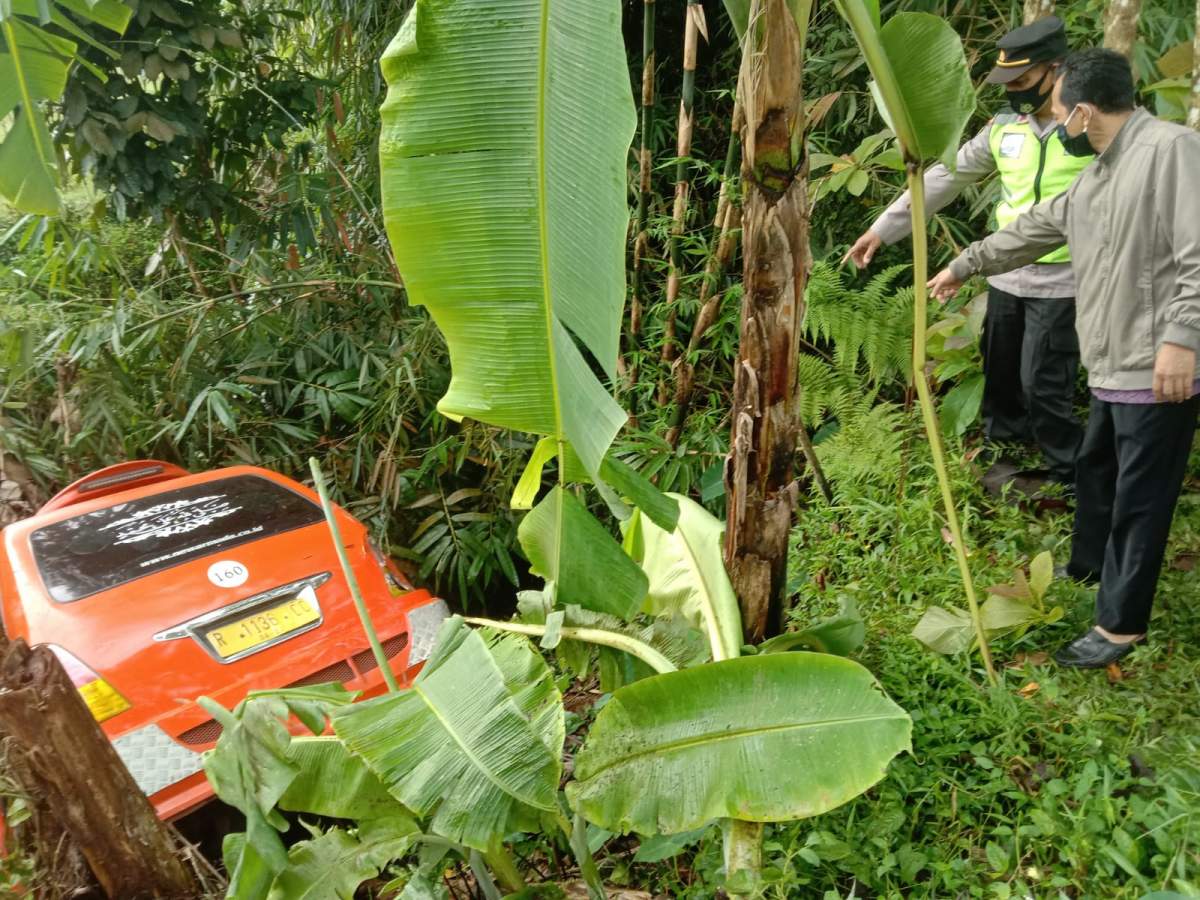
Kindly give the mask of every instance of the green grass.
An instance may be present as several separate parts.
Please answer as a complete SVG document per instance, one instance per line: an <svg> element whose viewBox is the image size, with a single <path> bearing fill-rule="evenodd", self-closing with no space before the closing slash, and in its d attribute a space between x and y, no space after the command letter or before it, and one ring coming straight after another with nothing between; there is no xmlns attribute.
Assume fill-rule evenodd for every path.
<svg viewBox="0 0 1200 900"><path fill-rule="evenodd" d="M899 473L844 485L833 508L812 497L795 531L792 563L798 621L815 619L834 611L839 594L852 591L868 624L867 643L857 656L914 719L913 753L894 761L885 780L864 796L821 818L773 828L767 836L767 897L930 897L1137 898L1161 888L1200 897L1200 655L1192 649L1200 639L1200 593L1193 573L1166 567L1149 642L1122 662L1123 680L1111 684L1107 673L1065 671L1033 654L1054 650L1091 624L1093 591L1069 582L1052 583L1047 600L1067 608L1065 620L993 646L1004 683L989 689L977 657L942 657L927 651L908 634L928 604L963 604L950 547L943 541L932 470L916 457L898 494ZM966 465L955 470L957 495L967 523L973 571L981 588L1011 580L1012 569L1046 548L1063 561L1069 546L1070 515L1041 518L986 498ZM720 834L712 828L693 854L627 872L630 883L680 897L710 897L721 883ZM1168 560L1200 547L1200 493L1187 493L1180 505Z"/></svg>

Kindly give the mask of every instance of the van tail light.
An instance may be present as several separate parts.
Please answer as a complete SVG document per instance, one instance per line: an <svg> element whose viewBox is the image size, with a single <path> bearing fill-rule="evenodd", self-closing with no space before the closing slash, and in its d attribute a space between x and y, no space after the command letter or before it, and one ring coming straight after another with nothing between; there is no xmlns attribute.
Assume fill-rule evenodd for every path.
<svg viewBox="0 0 1200 900"><path fill-rule="evenodd" d="M394 566L372 537L368 539L367 543L372 557L383 573L391 595L395 597L414 590L413 586L398 574Z"/></svg>
<svg viewBox="0 0 1200 900"><path fill-rule="evenodd" d="M99 675L70 652L56 645L49 645L49 648L59 660L71 681L75 685L97 722L103 722L131 708L131 704L121 694Z"/></svg>

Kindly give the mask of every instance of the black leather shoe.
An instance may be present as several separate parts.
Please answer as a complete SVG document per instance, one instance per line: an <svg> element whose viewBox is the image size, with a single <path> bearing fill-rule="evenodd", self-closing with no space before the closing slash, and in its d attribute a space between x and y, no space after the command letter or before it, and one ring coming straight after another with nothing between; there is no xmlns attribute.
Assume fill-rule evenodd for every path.
<svg viewBox="0 0 1200 900"><path fill-rule="evenodd" d="M1103 668L1127 655L1141 639L1125 643L1115 643L1106 639L1093 628L1054 654L1055 661L1062 666L1080 668Z"/></svg>

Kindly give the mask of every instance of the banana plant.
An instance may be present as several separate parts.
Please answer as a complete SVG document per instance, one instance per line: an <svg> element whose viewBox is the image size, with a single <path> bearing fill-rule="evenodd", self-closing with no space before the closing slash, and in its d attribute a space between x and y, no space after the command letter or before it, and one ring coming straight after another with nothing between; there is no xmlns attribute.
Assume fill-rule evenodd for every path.
<svg viewBox="0 0 1200 900"><path fill-rule="evenodd" d="M946 516L976 638L988 677L994 682L996 676L968 562L965 543L949 481L938 418L925 374L927 322L927 226L924 190L924 167L929 160L938 160L953 168L962 133L975 107L975 98L960 38L944 19L925 13L897 13L881 24L878 0L835 0L835 5L849 25L865 57L873 79L869 86L883 118L896 136L905 165L911 198L914 290L913 376L931 449Z"/></svg>
<svg viewBox="0 0 1200 900"><path fill-rule="evenodd" d="M55 152L42 105L59 100L65 91L68 71L77 58L78 41L90 44L116 59L120 55L96 41L78 23L95 23L118 35L125 31L133 10L117 0L6 0L0 3L0 120L13 117L7 132L0 136L0 193L20 211L41 215L56 215L59 209L58 174ZM94 74L103 81L105 74L91 66Z"/></svg>
<svg viewBox="0 0 1200 900"><path fill-rule="evenodd" d="M247 812L248 830L231 871L281 900L325 859L354 857L346 884L391 852L429 838L494 872L507 890L520 890L521 879L502 843L519 830L561 833L574 849L593 898L605 895L584 839L588 822L610 830L670 834L720 819L726 832L728 889L747 893L758 881L763 823L819 814L856 796L883 777L890 758L909 747L911 722L858 663L820 654L790 651L741 657L742 622L721 557L722 525L695 502L662 494L608 451L625 417L596 371L613 378L624 294L625 163L633 131L633 104L621 43L621 0L417 0L381 61L388 85L380 147L387 228L411 301L426 306L446 337L454 372L441 412L540 435L513 503L530 510L518 531L522 547L546 588L525 598L518 622L449 619L414 685L365 702L324 707L335 734L285 742L268 720L303 711L280 699L259 711L243 710L273 742L229 740L230 751L252 756L267 748L271 777L254 779L252 763L210 760L213 782ZM379 786L415 825L377 847L378 830L360 828L283 853L276 830L284 803L318 805L312 796L287 799L295 784L315 791L320 777L301 773L341 746L345 771L363 765L362 790ZM546 649L593 646L634 660L578 753L576 777L561 794L564 713L557 684L529 636ZM589 513L572 483L591 484L625 526L625 547ZM536 503L549 461L557 459L557 483Z"/></svg>

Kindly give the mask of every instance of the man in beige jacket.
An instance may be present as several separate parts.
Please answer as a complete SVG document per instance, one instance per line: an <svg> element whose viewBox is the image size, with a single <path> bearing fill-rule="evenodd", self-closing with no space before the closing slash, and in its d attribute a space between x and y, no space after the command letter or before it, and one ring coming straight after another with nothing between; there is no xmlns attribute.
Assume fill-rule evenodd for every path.
<svg viewBox="0 0 1200 900"><path fill-rule="evenodd" d="M1085 50L1066 59L1054 88L1053 106L1064 147L1080 154L1094 151L1098 156L1067 191L1027 211L1003 229L969 247L928 284L935 297L948 298L973 274L989 275L1025 265L1067 239L1077 279L1077 334L1092 393L1089 421L1077 461L1077 507L1069 574L1080 579L1099 579L1095 627L1054 655L1061 665L1101 668L1125 655L1145 635L1171 523L1194 438L1200 401L1196 351L1200 348L1200 133L1156 119L1134 105L1134 88L1128 60L1111 50Z"/></svg>

